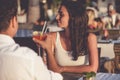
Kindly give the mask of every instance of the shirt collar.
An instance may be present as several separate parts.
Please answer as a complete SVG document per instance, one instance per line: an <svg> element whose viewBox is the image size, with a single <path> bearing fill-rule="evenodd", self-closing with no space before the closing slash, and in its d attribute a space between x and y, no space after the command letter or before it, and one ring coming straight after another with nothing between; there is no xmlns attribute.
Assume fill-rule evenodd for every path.
<svg viewBox="0 0 120 80"><path fill-rule="evenodd" d="M15 43L15 42L12 37L9 36L4 34L0 34L0 44L11 44Z"/></svg>

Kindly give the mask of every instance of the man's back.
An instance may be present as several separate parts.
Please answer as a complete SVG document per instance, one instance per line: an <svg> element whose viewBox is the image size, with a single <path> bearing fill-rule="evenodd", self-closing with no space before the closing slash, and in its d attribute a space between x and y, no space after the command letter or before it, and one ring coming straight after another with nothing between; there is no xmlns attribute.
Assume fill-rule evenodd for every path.
<svg viewBox="0 0 120 80"><path fill-rule="evenodd" d="M14 41L11 37L5 35L1 35L0 33L0 46L1 44L0 49L0 80L62 80L62 78L60 74L51 72L52 71L49 71L43 62L41 58L42 57L37 56L37 53L36 53L32 50L26 47L21 47L17 44Z"/></svg>
<svg viewBox="0 0 120 80"><path fill-rule="evenodd" d="M34 80L34 77L32 73L33 71L32 70L32 65L33 67L32 62L31 60L22 58L18 56L18 57L13 56L9 55L0 55L0 80Z"/></svg>

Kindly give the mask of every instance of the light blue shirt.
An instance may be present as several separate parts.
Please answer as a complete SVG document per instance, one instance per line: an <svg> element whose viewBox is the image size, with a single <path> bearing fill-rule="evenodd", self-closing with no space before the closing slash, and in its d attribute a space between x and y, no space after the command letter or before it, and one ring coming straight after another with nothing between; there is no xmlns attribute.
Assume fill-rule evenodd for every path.
<svg viewBox="0 0 120 80"><path fill-rule="evenodd" d="M36 53L32 50L26 47L21 47L16 43L15 42L12 38L6 35L0 34L0 80L62 80L63 78L59 73L55 73L47 69L46 65L43 62L41 57L37 56L37 53Z"/></svg>

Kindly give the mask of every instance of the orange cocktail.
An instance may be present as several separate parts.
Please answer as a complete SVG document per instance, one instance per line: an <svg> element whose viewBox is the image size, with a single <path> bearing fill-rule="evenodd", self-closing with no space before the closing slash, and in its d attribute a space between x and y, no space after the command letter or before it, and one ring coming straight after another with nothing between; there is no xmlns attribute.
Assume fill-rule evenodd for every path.
<svg viewBox="0 0 120 80"><path fill-rule="evenodd" d="M45 34L41 34L41 32L35 31L33 33L33 38L35 38L41 40L41 41L46 39L47 36Z"/></svg>

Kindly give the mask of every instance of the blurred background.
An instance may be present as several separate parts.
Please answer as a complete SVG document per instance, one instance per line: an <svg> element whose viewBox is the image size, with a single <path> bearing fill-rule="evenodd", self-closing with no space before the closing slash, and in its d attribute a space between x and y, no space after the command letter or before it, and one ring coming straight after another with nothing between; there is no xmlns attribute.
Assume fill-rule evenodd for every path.
<svg viewBox="0 0 120 80"><path fill-rule="evenodd" d="M116 17L118 20L119 23L120 21L120 0L85 0L87 9L90 9L87 11L91 11L92 10L94 14L91 15L94 15L94 18L90 20L94 22L94 21L97 22L98 25L97 26L91 25L93 24L88 25L90 29L90 31L94 32L97 36L98 42L98 48L100 48L99 55L100 61L100 71L106 72L104 71L106 71L111 73L113 69L112 67L119 64L120 65L120 22L119 24L119 25L114 27L112 24L112 26L110 25L112 20L111 19L108 15L109 14L108 11L113 10L113 14L114 13L118 15L118 17ZM19 29L17 33L15 38L14 38L16 42L23 46L27 46L36 51L37 53L37 48L35 44L32 40L32 36L31 38L32 33L32 29L39 29L39 26L43 26L45 20L46 22L47 20L47 26L49 26L51 31L59 30L57 27L55 18L58 10L59 5L61 2L61 0L18 0L18 10L17 17L19 25ZM117 74L118 73L120 73L120 67L116 69ZM112 7L108 7L109 4L112 4ZM107 19L110 18L110 20ZM115 16L114 18L115 20ZM117 58L118 56L119 58ZM117 62L114 62L115 61ZM113 63L115 64L112 64ZM106 65L108 66L105 66ZM104 66L106 67L103 67Z"/></svg>
<svg viewBox="0 0 120 80"><path fill-rule="evenodd" d="M18 0L18 23L19 21L20 28L25 28L25 29L27 28L28 29L32 27L32 23L34 23L40 18L44 18L48 20L51 24L54 24L55 14L56 16L57 10L58 8L61 1L62 0ZM88 6L92 6L96 7L97 11L98 9L98 14L100 17L106 15L107 9L108 2L109 3L111 2L115 7L117 12L120 12L120 0L86 0L86 5Z"/></svg>

